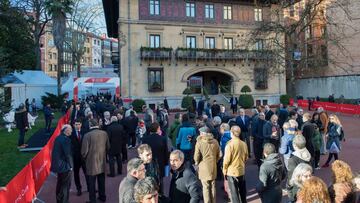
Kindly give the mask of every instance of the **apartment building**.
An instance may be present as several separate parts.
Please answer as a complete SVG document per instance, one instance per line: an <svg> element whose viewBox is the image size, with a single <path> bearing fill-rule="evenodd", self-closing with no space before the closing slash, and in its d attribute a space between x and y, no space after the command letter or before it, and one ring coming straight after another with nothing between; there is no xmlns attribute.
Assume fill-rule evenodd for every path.
<svg viewBox="0 0 360 203"><path fill-rule="evenodd" d="M272 65L273 56L272 51L263 39L257 39L255 43L249 44L251 31L263 21L268 21L272 18L271 11L277 5L263 4L261 0L256 3L249 0L231 1L233 0L193 1L175 0L171 1L159 0L120 0L117 8L113 9L115 3L104 2L104 8L109 36L117 36L126 35L126 43L121 49L121 93L123 97L142 98L151 103L160 102L166 96L171 104L178 105L181 100L183 90L190 86L200 96L205 90L208 94L219 95L227 93L239 95L241 87L248 85L252 90L253 97L263 104L279 103L279 96L286 92L285 77L284 73L270 74L267 68Z"/></svg>

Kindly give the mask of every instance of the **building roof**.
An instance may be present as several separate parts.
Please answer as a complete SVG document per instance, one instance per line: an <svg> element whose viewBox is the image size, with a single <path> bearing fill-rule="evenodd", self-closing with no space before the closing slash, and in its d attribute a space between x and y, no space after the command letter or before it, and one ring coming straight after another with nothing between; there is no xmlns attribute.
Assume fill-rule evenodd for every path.
<svg viewBox="0 0 360 203"><path fill-rule="evenodd" d="M118 38L118 24L117 22L119 18L119 1L117 0L102 0L103 4L104 11L106 24L108 36L114 38Z"/></svg>
<svg viewBox="0 0 360 203"><path fill-rule="evenodd" d="M22 84L38 86L42 86L57 85L57 81L47 75L42 71L26 70L24 70L20 72L14 72L7 75L1 79L1 82L5 84Z"/></svg>

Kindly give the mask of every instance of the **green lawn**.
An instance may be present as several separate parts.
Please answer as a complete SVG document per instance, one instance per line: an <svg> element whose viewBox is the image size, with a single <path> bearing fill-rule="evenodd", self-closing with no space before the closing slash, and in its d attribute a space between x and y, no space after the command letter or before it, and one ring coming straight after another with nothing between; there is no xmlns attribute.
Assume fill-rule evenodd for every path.
<svg viewBox="0 0 360 203"><path fill-rule="evenodd" d="M35 156L37 152L21 152L17 149L18 133L18 129L13 129L12 133L8 133L6 128L2 127L0 129L0 187L5 185L31 160L33 156ZM25 142L37 131L42 128L44 128L45 124L43 113L39 111L39 117L36 119L35 126L32 127L32 129L26 132ZM61 113L55 112L55 118L52 123L52 126L55 127L59 118L61 117Z"/></svg>

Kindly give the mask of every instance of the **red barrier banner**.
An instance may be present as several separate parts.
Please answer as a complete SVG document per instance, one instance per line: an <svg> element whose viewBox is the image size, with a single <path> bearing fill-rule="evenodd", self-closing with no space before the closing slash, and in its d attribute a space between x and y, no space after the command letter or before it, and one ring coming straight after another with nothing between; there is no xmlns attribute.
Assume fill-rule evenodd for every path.
<svg viewBox="0 0 360 203"><path fill-rule="evenodd" d="M345 104L339 104L340 108L339 106L339 110L341 113L352 114L357 114L359 107L355 105Z"/></svg>
<svg viewBox="0 0 360 203"><path fill-rule="evenodd" d="M7 198L6 194L7 194L5 190L0 190L0 202L3 203L7 203L8 202L6 196Z"/></svg>
<svg viewBox="0 0 360 203"><path fill-rule="evenodd" d="M47 144L46 146L42 148L42 149L31 161L32 170L33 174L35 189L35 193L38 193L41 187L46 179L50 173L50 164L51 166L50 155L49 147Z"/></svg>
<svg viewBox="0 0 360 203"><path fill-rule="evenodd" d="M324 109L328 111L337 112L339 112L339 104L326 102L322 102L324 103Z"/></svg>
<svg viewBox="0 0 360 203"><path fill-rule="evenodd" d="M7 189L6 194L6 198L8 203L30 203L35 195L35 189L32 170L31 163L29 163L7 184L6 189Z"/></svg>
<svg viewBox="0 0 360 203"><path fill-rule="evenodd" d="M312 105L312 108L316 108L323 107L324 103L323 105L322 102L314 101Z"/></svg>
<svg viewBox="0 0 360 203"><path fill-rule="evenodd" d="M303 107L308 107L308 101L306 100L298 100L298 106Z"/></svg>

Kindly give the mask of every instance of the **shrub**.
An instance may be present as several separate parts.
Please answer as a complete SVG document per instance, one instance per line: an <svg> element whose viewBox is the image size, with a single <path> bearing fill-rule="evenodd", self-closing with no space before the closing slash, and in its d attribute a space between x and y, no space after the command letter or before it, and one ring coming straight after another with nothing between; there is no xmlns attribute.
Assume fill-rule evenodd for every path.
<svg viewBox="0 0 360 203"><path fill-rule="evenodd" d="M251 92L251 88L247 85L246 85L241 88L241 92L247 94L245 93Z"/></svg>
<svg viewBox="0 0 360 203"><path fill-rule="evenodd" d="M189 109L191 106L192 108L192 100L193 98L189 96L184 96L186 97L183 97L181 105L182 108Z"/></svg>
<svg viewBox="0 0 360 203"><path fill-rule="evenodd" d="M189 87L188 87L183 91L183 95L189 95L193 93L193 90Z"/></svg>
<svg viewBox="0 0 360 203"><path fill-rule="evenodd" d="M281 95L280 98L280 103L284 104L285 105L289 105L290 101L290 97L291 99L290 95L284 94L285 95Z"/></svg>
<svg viewBox="0 0 360 203"><path fill-rule="evenodd" d="M41 97L42 103L42 105L45 106L46 104L50 104L52 108L56 109L60 109L64 101L64 100L68 93L66 93L59 95L60 96L47 92Z"/></svg>
<svg viewBox="0 0 360 203"><path fill-rule="evenodd" d="M254 104L254 99L252 95L242 94L241 96L240 94L239 101L239 105L243 108L247 109L248 108L252 108Z"/></svg>
<svg viewBox="0 0 360 203"><path fill-rule="evenodd" d="M138 113L142 112L142 106L147 104L146 103L143 99L135 99L134 101L133 99L132 105L134 110Z"/></svg>

